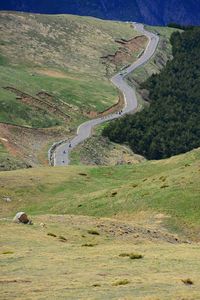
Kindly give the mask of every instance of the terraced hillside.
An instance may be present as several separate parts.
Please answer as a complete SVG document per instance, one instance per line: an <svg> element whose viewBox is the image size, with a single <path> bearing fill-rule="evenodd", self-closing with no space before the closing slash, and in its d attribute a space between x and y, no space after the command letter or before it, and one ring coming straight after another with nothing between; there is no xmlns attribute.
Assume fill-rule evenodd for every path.
<svg viewBox="0 0 200 300"><path fill-rule="evenodd" d="M73 131L79 123L88 118L93 117L118 102L118 92L111 84L108 78L121 67L135 60L138 54L146 45L145 38L137 36L130 24L119 23L75 16L53 16L0 12L1 35L0 46L0 67L1 71L0 82L0 102L1 106L0 117L0 122L7 123L17 126L27 126L33 128L46 128L62 126L66 129L61 135L59 130L57 137L58 139ZM41 161L32 149L29 142L28 148L31 156L28 160L36 164ZM14 148L13 153L24 152L19 144L8 145L4 143L6 149ZM47 131L45 142L42 146L48 148L47 143L53 139ZM0 137L10 141L14 138L11 131L11 137L1 134ZM35 142L40 138L35 131ZM14 127L20 136L20 128ZM40 146L38 151L43 151ZM55 140L56 133L53 138Z"/></svg>
<svg viewBox="0 0 200 300"><path fill-rule="evenodd" d="M199 239L200 217L199 196L200 148L189 153L161 161L146 162L133 166L103 167L90 167L70 166L66 168L40 168L0 173L0 204L1 248L0 252L1 270L0 280L2 297L6 300L25 297L32 299L99 299L160 299L164 300L173 299L198 299L200 286L199 267ZM12 224L12 218L19 210L26 211L35 225Z"/></svg>

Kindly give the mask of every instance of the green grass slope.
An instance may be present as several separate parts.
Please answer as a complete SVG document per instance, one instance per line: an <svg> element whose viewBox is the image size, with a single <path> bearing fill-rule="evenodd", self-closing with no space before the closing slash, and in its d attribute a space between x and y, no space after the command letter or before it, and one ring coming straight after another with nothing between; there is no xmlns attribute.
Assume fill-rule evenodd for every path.
<svg viewBox="0 0 200 300"><path fill-rule="evenodd" d="M68 15L42 15L8 12L0 12L0 24L1 28L0 45L0 126L5 128L0 130L0 138L8 140L8 144L0 142L1 146L5 146L12 163L7 167L6 157L0 153L0 160L2 164L1 170L16 169L25 164L34 166L46 163L47 150L54 142L71 137L75 132L78 125L88 119L95 117L98 113L107 109L114 104L118 103L119 97L118 91L111 83L109 79L114 73L124 65L135 60L138 54L145 45L146 41L142 39L141 44L133 40L133 48L128 49L115 41L123 39L131 39L139 35L128 23L105 21L93 18ZM9 126L1 125L5 123L13 125L18 137L26 135L26 139L15 141L15 136ZM41 136L36 129L45 128L47 133L41 142ZM108 57L114 57L117 52L120 57L117 62L110 61ZM28 139L31 128L32 130L30 139ZM16 158L20 162L15 164ZM126 56L128 50L128 62Z"/></svg>
<svg viewBox="0 0 200 300"><path fill-rule="evenodd" d="M53 96L53 103L60 106L62 101L69 105L66 108L66 112L70 115L71 119L70 123L76 125L83 120L82 113L92 110L102 111L117 102L117 90L112 86L107 77L106 68L102 63L101 57L109 54L113 54L119 49L119 45L114 41L123 38L128 39L137 35L129 25L117 22L102 21L97 19L66 15L55 16L26 14L1 12L0 16L1 20L0 59L0 102L1 106L0 117L0 121L20 125L26 125L36 127L48 127L57 125L63 122L53 114L41 109L34 110L31 106L16 99L16 95L2 88L10 85L34 97L38 92L45 91L49 93Z"/></svg>
<svg viewBox="0 0 200 300"><path fill-rule="evenodd" d="M150 215L156 213L163 213L166 217L165 221L172 229L177 230L191 228L197 233L200 225L200 192L199 188L200 156L200 150L198 149L186 154L160 161L143 162L142 164L132 166L100 167L71 166L66 168L42 168L0 173L0 198L7 196L13 201L9 202L1 201L1 217L13 215L17 211L24 210L32 214L44 214L48 213L61 214L75 214L97 216L101 217L126 215L135 216L139 213L144 212Z"/></svg>

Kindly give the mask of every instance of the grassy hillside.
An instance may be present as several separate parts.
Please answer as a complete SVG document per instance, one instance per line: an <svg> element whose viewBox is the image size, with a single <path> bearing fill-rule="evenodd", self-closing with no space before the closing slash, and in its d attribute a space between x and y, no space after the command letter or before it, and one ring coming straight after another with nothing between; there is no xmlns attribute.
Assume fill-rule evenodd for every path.
<svg viewBox="0 0 200 300"><path fill-rule="evenodd" d="M101 57L110 54L114 54L120 46L114 41L122 38L127 39L132 38L137 35L130 26L131 25L115 22L109 22L88 18L69 16L52 16L21 14L1 13L1 20L2 32L0 44L1 46L1 79L0 83L1 89L1 107L0 121L5 122L10 122L21 125L28 125L36 127L48 127L56 124L57 121L54 115L45 114L42 109L34 111L30 104L27 108L27 103L20 103L19 99L16 100L15 94L5 91L2 87L11 86L23 92L34 96L43 90L52 95L52 100L53 104L62 105L61 100L72 107L64 107L67 113L74 119L79 117L82 111L86 113L89 110L95 110L100 111L105 109L117 101L117 92L106 77L106 72L105 67L102 63Z"/></svg>
<svg viewBox="0 0 200 300"><path fill-rule="evenodd" d="M9 220L0 220L1 230L1 240L3 244L0 251L1 273L0 281L2 299L7 300L14 299L65 299L74 300L79 299L86 300L90 299L105 300L125 299L130 300L135 299L139 300L156 299L166 300L171 299L199 299L200 279L199 244L188 244L177 242L174 237L158 231L149 224L148 229L139 230L131 223L112 220L70 216L50 216L34 217L34 226L12 224ZM144 257L140 259L130 259L129 254L139 254ZM95 228L99 235L90 234L92 228ZM193 285L184 284L189 277ZM46 224L46 229L40 226L41 221Z"/></svg>
<svg viewBox="0 0 200 300"><path fill-rule="evenodd" d="M27 298L34 299L91 299L104 300L117 299L174 299L198 299L200 286L199 263L200 195L199 185L200 159L200 148L186 154L159 161L144 161L140 164L103 167L90 166L45 167L7 172L0 172L0 214L1 240L0 259L1 273L0 277L1 295L4 300ZM83 114L89 110L103 110L116 101L117 93L107 80L107 76L117 69L124 60L105 60L107 54L116 52L119 46L114 40L133 37L134 33L129 25L71 16L40 16L2 13L1 20L4 27L1 44L1 106L0 121L29 126L27 128L0 123L0 168L23 167L21 161L13 158L10 153L38 163L38 154L44 160L43 152L47 152L49 141L73 134L73 128L87 116ZM12 217L19 211L24 211L33 219L33 226L12 223ZM87 158L101 159L90 150ZM113 147L108 154L115 160ZM130 58L134 60L138 47ZM104 56L103 63L96 57ZM101 151L109 152L100 145ZM5 88L14 87L21 91ZM17 24L18 32L13 24Z"/></svg>
<svg viewBox="0 0 200 300"><path fill-rule="evenodd" d="M41 15L0 12L1 21L0 54L0 122L35 128L55 128L60 126L64 128L66 137L66 132L73 132L81 122L108 108L118 102L118 92L109 80L112 74L124 65L135 60L137 55L146 44L144 39L135 42L134 38L138 35L129 24L68 15ZM42 146L32 153L33 146L28 148L34 158L31 162L30 156L27 163L38 164L38 154L53 141L48 132ZM18 148L11 154L20 152L25 156L22 149L18 149L21 145L25 148L34 140L36 144L38 139L37 131L33 131L31 141L25 145L23 139L18 144L12 144L12 148ZM11 134L5 135L3 131L0 136L12 142L16 137ZM123 45L116 41L133 39L130 46ZM60 128L58 134L54 134L54 141L60 140ZM21 130L19 126L17 136L21 136ZM4 147L8 146L4 142Z"/></svg>
<svg viewBox="0 0 200 300"><path fill-rule="evenodd" d="M43 168L0 173L1 191L0 197L9 197L13 200L9 203L1 202L2 209L1 216L9 216L14 214L16 210L25 210L32 214L56 213L79 214L98 216L112 216L124 214L132 216L144 211L150 215L156 213L163 213L166 217L165 222L175 229L188 228L194 226L197 230L200 224L199 205L199 168L200 150L195 150L187 154L182 155L166 160L160 161L144 162L138 165L130 166L129 165L113 167L83 167L73 166L65 168Z"/></svg>
<svg viewBox="0 0 200 300"><path fill-rule="evenodd" d="M0 207L1 245L0 256L1 272L0 281L2 299L9 300L15 298L46 299L96 299L100 300L121 298L126 299L160 299L164 300L173 299L198 299L200 286L199 264L199 242L200 217L199 196L200 148L192 152L165 160L148 162L133 166L103 167L88 167L72 166L65 168L40 168L0 173ZM19 210L26 211L33 221L34 225L12 224L12 218ZM140 259L135 259L139 255Z"/></svg>

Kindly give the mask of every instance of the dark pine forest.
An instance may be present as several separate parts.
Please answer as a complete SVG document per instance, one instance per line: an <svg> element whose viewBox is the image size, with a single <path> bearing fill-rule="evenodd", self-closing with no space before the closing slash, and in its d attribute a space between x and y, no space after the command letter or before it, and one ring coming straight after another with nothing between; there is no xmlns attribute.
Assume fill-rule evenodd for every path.
<svg viewBox="0 0 200 300"><path fill-rule="evenodd" d="M171 37L171 42L173 49L173 60L169 61L160 74L152 75L141 87L149 91L150 106L143 109L143 111L134 115L129 115L110 123L103 131L103 135L109 137L110 140L119 143L127 143L134 152L142 155L149 159L163 159L178 154L186 152L200 146L200 27L195 27L187 30L182 33L178 32L173 33Z"/></svg>

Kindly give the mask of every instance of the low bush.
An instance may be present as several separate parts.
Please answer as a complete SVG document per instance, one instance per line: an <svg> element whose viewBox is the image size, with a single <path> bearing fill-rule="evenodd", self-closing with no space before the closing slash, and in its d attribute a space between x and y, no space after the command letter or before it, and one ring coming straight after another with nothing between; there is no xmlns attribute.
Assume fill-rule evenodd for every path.
<svg viewBox="0 0 200 300"><path fill-rule="evenodd" d="M47 233L47 235L52 237L56 237L58 236L52 233Z"/></svg>
<svg viewBox="0 0 200 300"><path fill-rule="evenodd" d="M87 234L96 235L100 235L100 234L97 230L91 229L87 231L89 233Z"/></svg>
<svg viewBox="0 0 200 300"><path fill-rule="evenodd" d="M124 279L122 280L117 281L111 285L115 286L126 285L130 283L130 281L126 279Z"/></svg>

